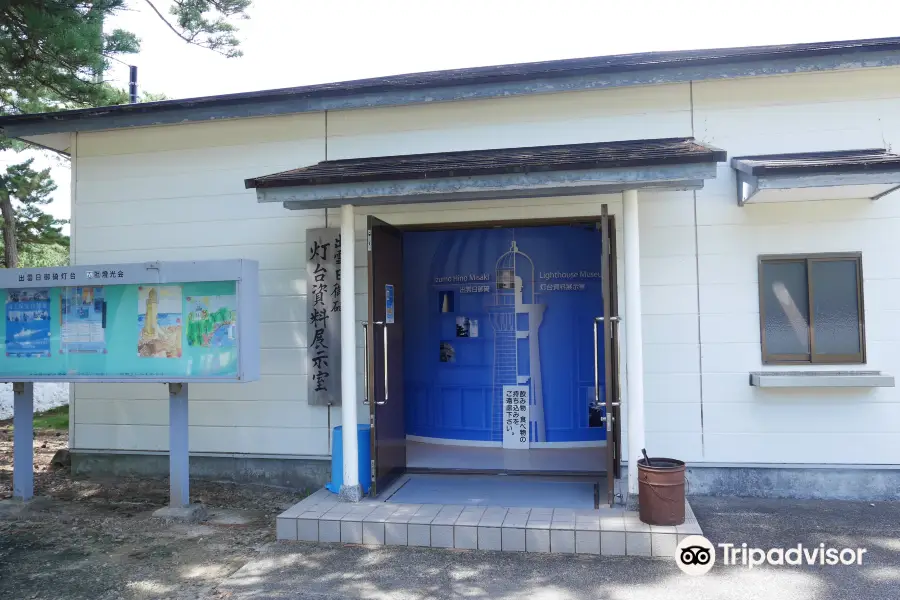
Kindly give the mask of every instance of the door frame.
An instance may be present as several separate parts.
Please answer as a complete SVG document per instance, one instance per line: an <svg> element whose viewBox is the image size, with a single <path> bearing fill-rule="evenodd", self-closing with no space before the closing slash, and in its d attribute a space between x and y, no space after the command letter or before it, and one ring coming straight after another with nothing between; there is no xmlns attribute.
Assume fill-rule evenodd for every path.
<svg viewBox="0 0 900 600"><path fill-rule="evenodd" d="M375 217L403 233L410 232L421 232L483 229L513 227L534 227L576 225L587 225L596 226L599 232L602 219L607 210L608 203L602 203L600 213L594 216L502 219L440 223L421 223L397 225L385 219L390 217L390 214ZM368 274L369 320L368 331L369 341L373 342L372 307L371 301L374 282L371 272ZM616 423L612 433L617 437L619 448L616 458L621 458L621 420ZM374 362L370 356L373 346L369 343L365 361L374 371ZM613 479L619 480L621 473L621 464L615 464ZM610 450L609 429L605 447L608 456ZM565 473L554 472L540 472L564 477ZM608 463L603 469L609 479ZM618 258L618 254L614 252L614 260ZM621 366L620 360L616 360L617 366ZM618 292L618 280L615 286ZM623 373L619 372L620 379ZM578 472L579 476L585 475ZM613 217L612 222L616 221Z"/></svg>

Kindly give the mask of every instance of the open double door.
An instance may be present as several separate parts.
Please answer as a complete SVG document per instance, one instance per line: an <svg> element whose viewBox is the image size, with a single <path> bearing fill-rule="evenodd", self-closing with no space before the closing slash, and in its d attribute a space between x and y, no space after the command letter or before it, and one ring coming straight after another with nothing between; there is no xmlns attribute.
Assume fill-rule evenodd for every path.
<svg viewBox="0 0 900 600"><path fill-rule="evenodd" d="M369 216L367 226L368 283L368 321L365 326L365 402L370 408L372 481L370 492L373 496L383 490L406 470L406 447L403 360L403 240L401 231L379 219ZM615 482L620 476L621 448L618 340L619 326L616 277L615 228L613 219L603 204L601 216L603 305L602 314L594 320L595 367L595 403L604 407L604 423L607 433L606 469L608 485L608 500L611 506L615 500ZM601 394L600 378L606 383ZM601 349L604 360L599 360Z"/></svg>

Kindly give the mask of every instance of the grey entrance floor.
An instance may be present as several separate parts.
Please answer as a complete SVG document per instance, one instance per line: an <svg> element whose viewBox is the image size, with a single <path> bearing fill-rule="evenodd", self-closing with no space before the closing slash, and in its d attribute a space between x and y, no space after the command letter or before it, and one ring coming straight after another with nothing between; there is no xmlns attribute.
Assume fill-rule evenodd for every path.
<svg viewBox="0 0 900 600"><path fill-rule="evenodd" d="M703 533L690 506L686 504L686 522L682 525L665 527L648 525L640 521L636 512L618 508L587 509L519 506L422 503L414 504L387 502L377 499L367 499L357 504L339 503L335 495L322 488L277 517L276 530L278 540L393 546L413 546L504 551L647 556L672 556L680 538Z"/></svg>

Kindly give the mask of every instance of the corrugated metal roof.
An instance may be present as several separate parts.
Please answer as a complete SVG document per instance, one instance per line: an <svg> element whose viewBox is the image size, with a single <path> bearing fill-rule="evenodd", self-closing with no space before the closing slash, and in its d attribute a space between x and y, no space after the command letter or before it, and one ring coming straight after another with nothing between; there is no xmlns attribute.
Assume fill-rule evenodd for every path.
<svg viewBox="0 0 900 600"><path fill-rule="evenodd" d="M692 138L672 138L668 139L638 140L436 153L325 161L315 165L245 180L246 188L268 188L373 181L430 179L482 175L633 167L718 162L727 159L724 151L697 142Z"/></svg>
<svg viewBox="0 0 900 600"><path fill-rule="evenodd" d="M894 171L900 169L900 155L892 154L883 149L853 150L733 157L731 162L734 168L753 176L837 173L844 172L871 172Z"/></svg>

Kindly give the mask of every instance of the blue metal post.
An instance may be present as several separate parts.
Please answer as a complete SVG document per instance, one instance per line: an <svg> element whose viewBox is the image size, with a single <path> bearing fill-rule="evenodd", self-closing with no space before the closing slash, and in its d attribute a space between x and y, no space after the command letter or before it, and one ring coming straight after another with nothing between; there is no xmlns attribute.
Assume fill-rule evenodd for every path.
<svg viewBox="0 0 900 600"><path fill-rule="evenodd" d="M14 401L14 457L13 494L14 498L25 501L33 498L33 466L34 462L33 431L33 382L19 382L13 383Z"/></svg>
<svg viewBox="0 0 900 600"><path fill-rule="evenodd" d="M170 452L170 508L182 508L190 506L189 491L189 466L188 383L182 383L169 384L170 404L169 410L170 422L169 426Z"/></svg>

